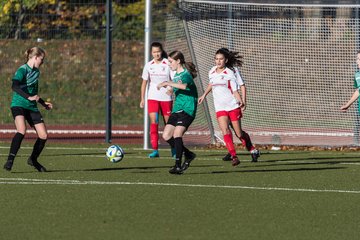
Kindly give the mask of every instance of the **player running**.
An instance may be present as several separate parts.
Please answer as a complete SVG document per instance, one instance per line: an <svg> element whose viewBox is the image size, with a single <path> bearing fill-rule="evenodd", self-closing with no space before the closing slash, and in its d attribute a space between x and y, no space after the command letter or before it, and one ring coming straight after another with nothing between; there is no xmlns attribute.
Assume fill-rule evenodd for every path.
<svg viewBox="0 0 360 240"><path fill-rule="evenodd" d="M240 94L242 101L243 105L242 110L243 113L246 109L247 104L246 97L246 92L247 94L245 83L241 75L239 68L242 64L242 62L240 62L238 66L234 66L234 73L235 75L238 88L238 91ZM252 160L252 162L257 162L258 159L260 155L260 152L257 150L251 152ZM231 155L229 152L228 154L223 157L223 161L230 161L232 160ZM245 147L248 149L246 150L251 151L251 145ZM229 52L230 51L226 48L221 48L225 51ZM230 121L230 127L235 131ZM244 130L243 133L244 135L248 135ZM232 134L231 130L230 133L231 134ZM240 137L238 136L237 136L238 138Z"/></svg>
<svg viewBox="0 0 360 240"><path fill-rule="evenodd" d="M38 94L38 86L40 73L39 68L44 63L45 52L42 48L34 47L27 50L25 54L27 61L25 64L19 67L12 79L12 90L14 91L11 106L11 111L14 118L17 132L16 133L12 140L9 153L8 158L4 166L4 170L11 171L14 161L26 132L26 125L25 121L27 121L31 127L35 128L38 137L34 145L32 153L27 162L31 166L32 166L40 172L45 172L46 168L40 164L37 160L43 149L47 140L47 130L43 120L42 116L37 107L37 101L48 110L52 109L52 104L43 100Z"/></svg>
<svg viewBox="0 0 360 240"><path fill-rule="evenodd" d="M242 111L244 111L246 107L246 94L240 95L238 91L239 87L236 81L236 66L241 66L242 62L237 52L232 52L222 48L215 53L215 65L209 72L209 84L204 93L201 97L199 97L198 103L201 104L209 92L212 91L217 120L223 135L226 146L231 156L232 165L237 166L240 162L237 156L233 141L233 137L229 128L229 119L236 135L242 143L251 153L254 162L256 161L260 154L258 150L253 145L248 134L241 129L241 123Z"/></svg>
<svg viewBox="0 0 360 240"><path fill-rule="evenodd" d="M197 107L197 103L198 95L196 86L193 79L196 77L197 73L195 65L190 62L186 62L183 54L179 51L174 51L169 54L169 62L171 70L176 72L172 82L169 81L163 82L158 85L158 89L169 86L172 87L175 97L175 101L172 112L163 132L163 139L168 142L170 146L176 150L175 166L169 170L169 173L174 174L182 174L190 165L191 161L195 159L196 155L184 146L182 137L195 118ZM184 152L185 160L182 165L182 156Z"/></svg>
<svg viewBox="0 0 360 240"><path fill-rule="evenodd" d="M142 77L143 81L141 87L141 98L140 107L143 108L145 104L145 96L147 85L149 83L148 94L148 112L150 120L150 139L153 151L153 152L149 154L149 158L155 158L159 157L158 145L159 137L158 131L159 119L159 111L161 111L165 125L168 120L171 113L172 107L172 92L171 87L165 88L157 89L157 85L163 82L169 81L171 78L171 71L168 64L167 55L163 48L162 44L158 42L153 42L151 45L151 51L153 59L145 65L143 70ZM175 156L175 151L176 150L172 149L172 156Z"/></svg>

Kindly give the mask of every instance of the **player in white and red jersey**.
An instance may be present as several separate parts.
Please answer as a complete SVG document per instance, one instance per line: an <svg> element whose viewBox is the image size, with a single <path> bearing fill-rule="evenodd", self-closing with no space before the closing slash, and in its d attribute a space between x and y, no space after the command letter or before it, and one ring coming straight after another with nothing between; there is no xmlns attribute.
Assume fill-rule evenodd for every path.
<svg viewBox="0 0 360 240"><path fill-rule="evenodd" d="M214 100L215 112L225 111L230 111L234 109L239 108L239 102L240 100L233 96L237 93L238 87L236 81L234 72L225 66L219 69L218 66L214 66L209 72L209 84L208 88L211 88L213 94Z"/></svg>
<svg viewBox="0 0 360 240"><path fill-rule="evenodd" d="M243 104L242 109L242 111L245 111L246 107L246 90L245 83L240 73L240 71L238 67L237 66L233 68L236 79L237 87L238 87L238 91L242 99ZM224 161L231 161L232 159L232 157L230 153L228 153L221 159ZM229 51L228 49L224 48L222 50ZM233 128L231 122L230 123L230 127ZM255 159L256 158L253 158L253 162ZM231 130L230 133L232 134ZM244 132L245 134L247 133L245 132Z"/></svg>
<svg viewBox="0 0 360 240"><path fill-rule="evenodd" d="M159 157L158 146L159 136L158 132L159 116L160 110L165 124L168 120L172 110L172 95L171 88L165 88L157 89L157 87L160 83L165 82L171 80L171 71L168 64L167 55L163 48L162 44L158 42L153 42L151 46L151 51L153 59L146 64L143 69L142 77L143 81L141 87L141 98L140 107L143 108L145 104L145 95L148 84L148 95L147 99L148 107L148 112L150 120L150 139L153 151L148 157L153 158ZM175 151L176 150L172 149L172 156L175 156Z"/></svg>
<svg viewBox="0 0 360 240"><path fill-rule="evenodd" d="M236 73L234 66L241 65L242 61L240 60L237 52L232 52L226 49L219 49L215 54L215 66L209 71L209 84L204 93L199 99L199 104L203 102L208 93L212 90L215 109L218 123L223 135L226 146L231 156L232 165L236 167L240 162L236 155L236 153L231 132L229 128L229 119L236 135L240 139L242 143L251 153L254 162L256 161L260 154L258 150L252 145L249 135L241 129L241 124L242 110L245 110L246 104L246 99L244 95L240 95L238 91L241 87L237 84Z"/></svg>

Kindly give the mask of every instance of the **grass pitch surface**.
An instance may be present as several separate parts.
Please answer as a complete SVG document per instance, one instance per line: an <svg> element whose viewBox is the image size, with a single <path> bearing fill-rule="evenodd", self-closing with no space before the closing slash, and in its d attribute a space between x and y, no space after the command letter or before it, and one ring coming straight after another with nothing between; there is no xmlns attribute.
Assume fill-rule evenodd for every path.
<svg viewBox="0 0 360 240"><path fill-rule="evenodd" d="M16 159L12 172L0 171L0 192L1 196L0 239L165 239L292 239L348 239L358 239L360 235L360 152L312 151L262 151L259 163L250 163L250 155L246 152L240 152L239 157L242 162L238 167L232 167L230 162L225 162L221 160L226 150L192 149L198 155L184 175L169 175L168 170L173 163L168 149L160 150L160 158L154 159L146 158L149 152L133 146L122 146L127 154L122 162L114 164L105 160L105 149L109 146L104 144L80 145L48 144L39 160L50 172L38 173L25 163L31 151L30 143L25 142ZM3 164L8 153L9 144L1 143L0 154Z"/></svg>

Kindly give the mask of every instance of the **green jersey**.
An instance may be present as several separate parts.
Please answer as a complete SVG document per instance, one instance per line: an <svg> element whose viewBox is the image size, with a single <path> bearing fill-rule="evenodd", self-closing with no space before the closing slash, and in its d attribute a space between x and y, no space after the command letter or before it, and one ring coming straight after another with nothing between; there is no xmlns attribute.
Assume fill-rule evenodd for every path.
<svg viewBox="0 0 360 240"><path fill-rule="evenodd" d="M31 96L37 95L38 93L38 84L40 73L38 69L29 67L27 64L21 65L18 69L12 79L12 81L19 81L21 89L26 93ZM20 107L31 110L32 111L38 112L37 103L36 101L31 101L23 97L19 94L15 92L13 92L13 96L11 104L11 107Z"/></svg>
<svg viewBox="0 0 360 240"><path fill-rule="evenodd" d="M355 72L354 79L354 88L357 88L360 92L360 71L359 69ZM358 110L360 113L360 98L358 98Z"/></svg>
<svg viewBox="0 0 360 240"><path fill-rule="evenodd" d="M185 90L180 89L176 88L172 88L175 95L175 102L173 106L172 113L174 113L182 110L191 116L195 118L196 114L197 106L197 101L198 97L197 88L193 80L193 78L189 71L185 68L184 71L180 73L176 73L174 77L173 76L173 81L174 83L178 83L187 84L187 86Z"/></svg>

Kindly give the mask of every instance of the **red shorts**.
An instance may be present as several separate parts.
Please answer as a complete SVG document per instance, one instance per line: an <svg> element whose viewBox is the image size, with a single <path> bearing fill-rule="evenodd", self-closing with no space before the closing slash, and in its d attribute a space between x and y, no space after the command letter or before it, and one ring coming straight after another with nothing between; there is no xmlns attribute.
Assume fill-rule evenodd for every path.
<svg viewBox="0 0 360 240"><path fill-rule="evenodd" d="M216 117L218 118L222 116L227 116L232 121L237 121L241 119L242 117L242 112L240 108L235 109L230 111L220 111L216 112Z"/></svg>
<svg viewBox="0 0 360 240"><path fill-rule="evenodd" d="M160 109L163 116L169 116L171 115L172 107L172 101L162 101L152 100L148 100L148 113L154 113L154 112L158 113Z"/></svg>

